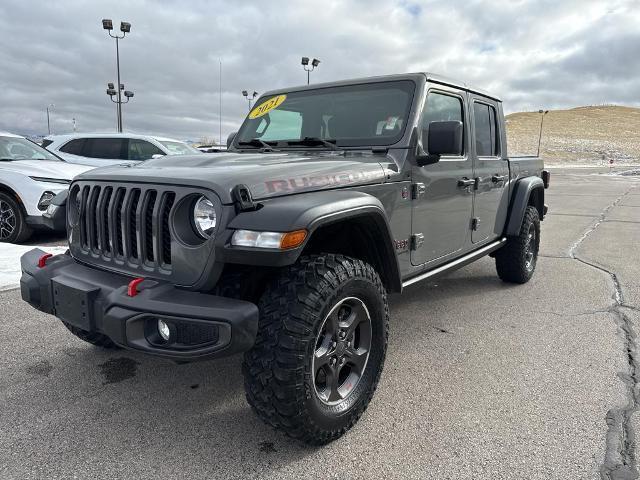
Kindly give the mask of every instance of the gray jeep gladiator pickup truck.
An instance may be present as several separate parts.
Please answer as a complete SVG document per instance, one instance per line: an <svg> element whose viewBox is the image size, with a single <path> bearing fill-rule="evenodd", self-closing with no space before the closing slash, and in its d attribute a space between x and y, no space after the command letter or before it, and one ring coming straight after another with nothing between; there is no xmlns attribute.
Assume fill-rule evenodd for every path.
<svg viewBox="0 0 640 480"><path fill-rule="evenodd" d="M248 403L262 420L307 443L322 444L338 438L358 420L372 398L384 365L389 325L387 294L463 266L488 254L495 257L497 273L505 282L526 283L535 270L540 238L540 221L545 216L544 191L549 179L539 158L508 158L502 104L498 97L436 75L417 73L345 81L272 91L261 97L236 134L229 137L227 154L161 157L138 164L101 168L84 173L71 184L67 205L68 253L54 257L36 249L22 256L21 297L37 309L58 316L74 336L104 348L127 348L180 362L211 359L244 351L243 372Z"/></svg>

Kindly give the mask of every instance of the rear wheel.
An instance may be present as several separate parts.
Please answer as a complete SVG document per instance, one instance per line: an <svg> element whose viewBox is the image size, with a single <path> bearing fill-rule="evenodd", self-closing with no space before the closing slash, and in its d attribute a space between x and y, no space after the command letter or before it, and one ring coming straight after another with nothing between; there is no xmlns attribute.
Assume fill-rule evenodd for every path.
<svg viewBox="0 0 640 480"><path fill-rule="evenodd" d="M243 369L247 399L254 410L264 421L291 436L311 444L324 444L339 437L355 424L368 405L374 393L383 367L388 337L388 308L386 292L376 271L369 265L359 260L339 255L326 254L301 258L297 264L284 270L268 287L259 303L261 318L255 346L245 355Z"/></svg>
<svg viewBox="0 0 640 480"><path fill-rule="evenodd" d="M5 193L0 193L0 242L15 243L23 242L31 236L32 232L31 228L26 223L25 216L22 209L19 205L15 198Z"/></svg>
<svg viewBox="0 0 640 480"><path fill-rule="evenodd" d="M539 248L540 234L540 223L538 211L535 207L529 206L525 212L519 235L508 239L506 245L496 252L495 256L497 273L503 281L522 284L528 282L533 275L537 262Z"/></svg>

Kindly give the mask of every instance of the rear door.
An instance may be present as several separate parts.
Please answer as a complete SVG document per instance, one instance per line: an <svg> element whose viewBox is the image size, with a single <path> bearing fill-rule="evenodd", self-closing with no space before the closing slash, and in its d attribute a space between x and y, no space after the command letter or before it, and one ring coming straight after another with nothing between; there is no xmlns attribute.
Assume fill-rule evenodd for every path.
<svg viewBox="0 0 640 480"><path fill-rule="evenodd" d="M474 138L473 155L473 175L476 180L476 186L473 203L472 236L472 242L476 243L501 236L508 209L503 207L509 175L508 163L503 157L501 150L501 121L501 112L499 102L470 93L471 112L473 119Z"/></svg>
<svg viewBox="0 0 640 480"><path fill-rule="evenodd" d="M466 92L452 88L439 85L429 89L421 118L421 129L427 128L432 121L462 120L464 128L464 152L462 156L443 156L438 163L421 167L416 165L412 167L413 190L412 229L414 246L411 252L411 264L419 265L444 259L462 250L469 239L469 228L472 211L473 186L463 186L461 180L469 182L473 177L469 135L469 117L466 110ZM422 141L426 144L426 138Z"/></svg>

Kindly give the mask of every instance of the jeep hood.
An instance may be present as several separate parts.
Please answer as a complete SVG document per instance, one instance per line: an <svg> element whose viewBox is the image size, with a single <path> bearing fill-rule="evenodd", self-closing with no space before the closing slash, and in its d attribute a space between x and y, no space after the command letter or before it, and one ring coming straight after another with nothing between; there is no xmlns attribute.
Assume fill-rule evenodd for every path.
<svg viewBox="0 0 640 480"><path fill-rule="evenodd" d="M383 183L385 175L380 162L381 156L362 152L286 152L271 153L240 153L191 155L185 156L167 156L142 162L138 164L99 168L83 174L79 179L124 182L193 186L214 190L224 203L232 203L231 192L236 185L243 184L247 186L255 200L311 191L316 191L361 185Z"/></svg>

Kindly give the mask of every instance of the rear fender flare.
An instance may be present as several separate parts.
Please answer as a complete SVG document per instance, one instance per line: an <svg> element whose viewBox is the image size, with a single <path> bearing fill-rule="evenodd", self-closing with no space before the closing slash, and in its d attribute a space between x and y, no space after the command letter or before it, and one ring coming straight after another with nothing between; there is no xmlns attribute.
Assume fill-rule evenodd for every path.
<svg viewBox="0 0 640 480"><path fill-rule="evenodd" d="M544 204L544 185L543 180L539 177L527 177L517 181L514 190L509 214L505 231L505 235L510 236L518 236L526 209L530 204L530 199L532 194L535 190L540 189L538 203L541 205L534 205L538 210L542 219Z"/></svg>

